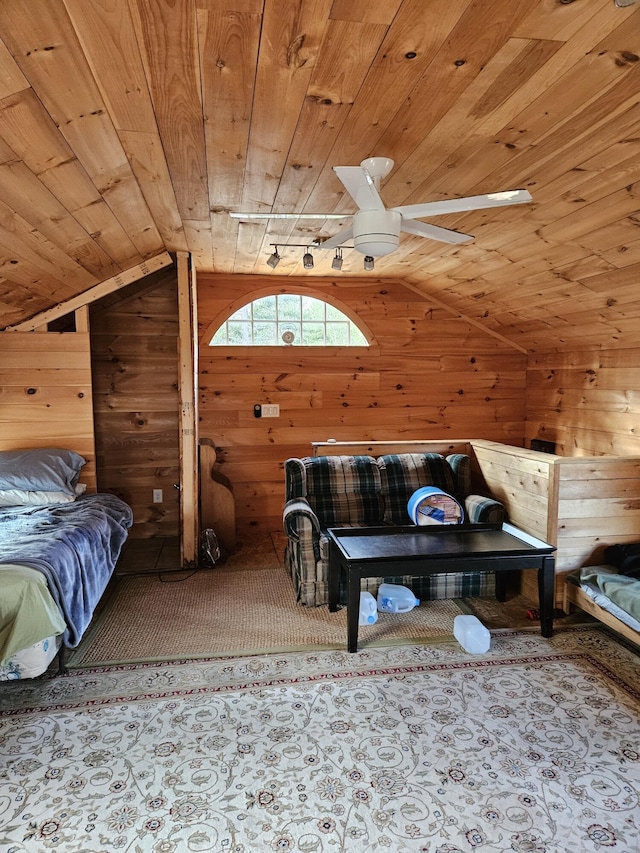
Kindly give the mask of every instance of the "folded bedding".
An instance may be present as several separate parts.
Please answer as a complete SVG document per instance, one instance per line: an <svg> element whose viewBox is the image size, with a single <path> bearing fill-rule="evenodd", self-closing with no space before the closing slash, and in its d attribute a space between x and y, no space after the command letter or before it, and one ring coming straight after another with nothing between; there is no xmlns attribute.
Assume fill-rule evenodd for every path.
<svg viewBox="0 0 640 853"><path fill-rule="evenodd" d="M607 565L599 566L583 567L567 575L567 581L582 587L594 588L600 591L603 596L635 620L640 624L640 579L619 573L615 567Z"/></svg>
<svg viewBox="0 0 640 853"><path fill-rule="evenodd" d="M43 573L24 565L0 565L0 665L4 664L16 653L49 637L60 635L66 630L66 624L48 588L47 581Z"/></svg>
<svg viewBox="0 0 640 853"><path fill-rule="evenodd" d="M40 506L16 506L0 508L0 565L16 564L37 570L45 577L50 593L66 624L63 639L65 645L72 648L77 646L109 581L133 520L131 507L115 496L108 494L93 494L79 497L74 502Z"/></svg>

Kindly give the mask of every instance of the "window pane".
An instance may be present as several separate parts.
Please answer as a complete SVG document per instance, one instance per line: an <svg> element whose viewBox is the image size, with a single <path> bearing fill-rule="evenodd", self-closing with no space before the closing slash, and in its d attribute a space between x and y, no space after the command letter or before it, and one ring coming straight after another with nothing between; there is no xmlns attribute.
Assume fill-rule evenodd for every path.
<svg viewBox="0 0 640 853"><path fill-rule="evenodd" d="M243 306L234 313L230 319L233 320L251 320L251 302L247 305Z"/></svg>
<svg viewBox="0 0 640 853"><path fill-rule="evenodd" d="M328 321L333 320L338 320L345 321L345 315L335 307L329 304L326 304L326 317Z"/></svg>
<svg viewBox="0 0 640 853"><path fill-rule="evenodd" d="M256 322L253 327L254 345L269 346L276 345L278 342L276 338L277 327L275 322L269 323L260 323Z"/></svg>
<svg viewBox="0 0 640 853"><path fill-rule="evenodd" d="M278 320L301 320L301 296L294 294L284 294L277 297Z"/></svg>
<svg viewBox="0 0 640 853"><path fill-rule="evenodd" d="M249 321L235 322L237 321L229 321L228 324L229 345L252 345L251 324Z"/></svg>
<svg viewBox="0 0 640 853"><path fill-rule="evenodd" d="M304 321L324 321L325 317L325 303L318 299L306 296L302 298L302 317Z"/></svg>
<svg viewBox="0 0 640 853"><path fill-rule="evenodd" d="M350 346L368 346L368 342L360 330L352 323L350 323Z"/></svg>
<svg viewBox="0 0 640 853"><path fill-rule="evenodd" d="M321 346L325 344L325 327L324 323L303 323L302 332L302 344L306 346Z"/></svg>
<svg viewBox="0 0 640 853"><path fill-rule="evenodd" d="M275 296L268 296L254 301L252 304L253 308L253 316L255 320L276 320L276 300ZM249 304L248 308L252 308Z"/></svg>
<svg viewBox="0 0 640 853"><path fill-rule="evenodd" d="M227 324L225 324L220 327L211 340L210 345L227 345Z"/></svg>
<svg viewBox="0 0 640 853"><path fill-rule="evenodd" d="M326 323L326 339L327 345L340 346L348 345L348 341L349 337L348 332L348 325L344 322L338 323L336 322Z"/></svg>

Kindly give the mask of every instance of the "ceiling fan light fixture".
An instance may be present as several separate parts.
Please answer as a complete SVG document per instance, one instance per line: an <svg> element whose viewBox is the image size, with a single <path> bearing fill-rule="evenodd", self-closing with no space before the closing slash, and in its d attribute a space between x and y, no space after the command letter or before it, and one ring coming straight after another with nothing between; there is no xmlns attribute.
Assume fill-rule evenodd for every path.
<svg viewBox="0 0 640 853"><path fill-rule="evenodd" d="M334 257L332 261L332 269L337 270L341 270L343 264L342 249L338 248Z"/></svg>
<svg viewBox="0 0 640 853"><path fill-rule="evenodd" d="M375 261L373 256L367 255L364 259L364 271L370 271L374 270Z"/></svg>
<svg viewBox="0 0 640 853"><path fill-rule="evenodd" d="M273 252L267 261L267 265L272 268L275 268L281 260L281 256L279 254L276 246Z"/></svg>
<svg viewBox="0 0 640 853"><path fill-rule="evenodd" d="M314 265L314 260L312 255L309 250L307 246L307 252L303 256L302 261L303 259L303 265L304 269L313 269Z"/></svg>
<svg viewBox="0 0 640 853"><path fill-rule="evenodd" d="M402 221L401 215L396 210L360 210L354 215L353 224L354 246L361 253L368 256L380 257L389 254L398 248Z"/></svg>

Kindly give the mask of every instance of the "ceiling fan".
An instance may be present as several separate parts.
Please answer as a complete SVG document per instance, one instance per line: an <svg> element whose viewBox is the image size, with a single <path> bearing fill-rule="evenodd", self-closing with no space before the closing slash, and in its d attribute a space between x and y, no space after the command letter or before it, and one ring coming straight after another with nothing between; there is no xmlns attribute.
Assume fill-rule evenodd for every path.
<svg viewBox="0 0 640 853"><path fill-rule="evenodd" d="M325 240L315 240L312 245L325 249L335 249L352 240L355 249L367 256L380 257L391 253L398 248L400 233L404 232L452 244L467 242L474 236L418 221L419 218L530 202L532 198L529 192L523 189L509 190L474 196L386 208L379 194L381 180L389 174L395 164L392 159L384 157L371 157L362 161L360 166L333 166L334 172L358 207L358 211L353 215L352 224ZM346 214L268 213L229 213L233 218L292 219L344 219Z"/></svg>

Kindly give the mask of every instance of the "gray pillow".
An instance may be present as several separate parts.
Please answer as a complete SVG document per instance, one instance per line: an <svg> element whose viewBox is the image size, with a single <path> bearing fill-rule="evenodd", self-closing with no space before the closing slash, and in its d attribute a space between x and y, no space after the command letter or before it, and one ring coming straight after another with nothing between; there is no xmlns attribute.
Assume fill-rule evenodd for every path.
<svg viewBox="0 0 640 853"><path fill-rule="evenodd" d="M82 467L87 461L74 451L55 448L43 448L45 449L0 451L0 490L19 489L27 491L60 491L75 496L75 488Z"/></svg>

